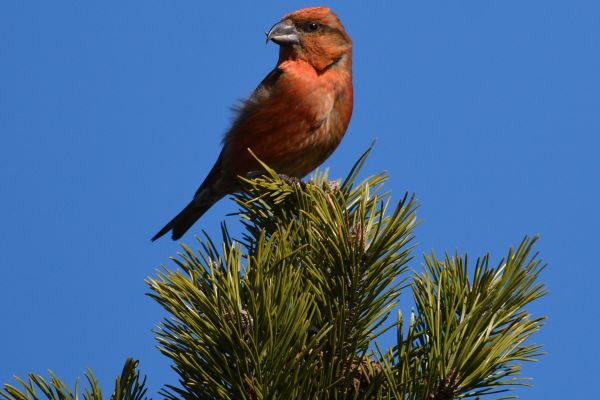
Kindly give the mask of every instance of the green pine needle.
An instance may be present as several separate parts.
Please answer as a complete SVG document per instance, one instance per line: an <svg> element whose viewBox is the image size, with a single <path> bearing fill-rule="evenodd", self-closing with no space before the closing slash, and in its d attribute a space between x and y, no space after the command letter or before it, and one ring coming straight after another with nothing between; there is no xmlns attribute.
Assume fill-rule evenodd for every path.
<svg viewBox="0 0 600 400"><path fill-rule="evenodd" d="M316 172L308 182L282 176L263 164L265 175L242 181L243 191L234 195L244 227L240 240L233 239L223 223L219 242L204 234L193 249L183 244L172 268L163 267L148 281L151 297L167 311L167 316L156 329L159 350L169 358L179 378L178 384L166 385L159 393L168 400L225 399L369 399L444 400L498 395L505 399L513 388L528 384L521 374L522 363L536 361L541 348L530 339L541 327L545 318L530 315L526 307L547 292L538 279L544 265L533 250L537 238L525 238L516 249L510 249L505 259L493 267L487 254L469 266L468 257L457 254L440 259L433 253L424 258L424 273L408 276L418 206L413 195L405 194L396 204L383 187L387 177L383 172L357 183L357 178L372 148L368 149L359 159L345 179L330 182L327 171ZM83 390L76 381L73 391L50 371L50 380L30 373L26 380L16 378L21 387L6 384L0 392L0 398L11 400L62 399L102 400L100 385L88 369ZM110 400L146 400L146 379L140 379L137 362L128 358L117 380ZM402 289L411 287L416 307L407 317L397 307ZM389 328L396 328L397 342L393 348L382 349L376 339ZM398 312L398 323L390 323L390 313Z"/></svg>

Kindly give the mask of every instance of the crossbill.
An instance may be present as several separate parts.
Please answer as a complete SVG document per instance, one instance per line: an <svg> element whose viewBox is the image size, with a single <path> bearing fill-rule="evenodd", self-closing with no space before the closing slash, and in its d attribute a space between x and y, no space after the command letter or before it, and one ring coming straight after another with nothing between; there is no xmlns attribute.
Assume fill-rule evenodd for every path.
<svg viewBox="0 0 600 400"><path fill-rule="evenodd" d="M301 178L324 162L338 146L347 129L353 108L352 63L352 42L337 16L327 7L315 7L302 9L286 15L267 32L267 42L272 41L280 46L277 65L258 86L248 99L237 109L236 116L229 130L224 135L221 152L216 162L188 205L153 237L152 242L172 230L172 240L179 239L212 205L226 195L240 190L239 176L250 176L261 172L261 166L251 154L249 149L261 160L279 173L292 177Z"/></svg>

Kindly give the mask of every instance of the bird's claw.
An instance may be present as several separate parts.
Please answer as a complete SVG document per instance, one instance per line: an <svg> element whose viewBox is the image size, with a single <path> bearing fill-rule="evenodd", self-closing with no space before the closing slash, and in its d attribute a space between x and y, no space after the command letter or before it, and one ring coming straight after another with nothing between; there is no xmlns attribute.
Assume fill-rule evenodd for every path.
<svg viewBox="0 0 600 400"><path fill-rule="evenodd" d="M306 187L307 183L301 179L296 177L291 177L287 175L283 174L279 174L279 177L290 186L298 185L299 186L303 189Z"/></svg>

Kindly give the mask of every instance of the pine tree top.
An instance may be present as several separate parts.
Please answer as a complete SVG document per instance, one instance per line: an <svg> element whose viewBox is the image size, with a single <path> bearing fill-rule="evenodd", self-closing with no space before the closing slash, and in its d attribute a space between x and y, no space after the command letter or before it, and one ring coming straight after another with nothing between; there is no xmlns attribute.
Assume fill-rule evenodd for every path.
<svg viewBox="0 0 600 400"><path fill-rule="evenodd" d="M437 399L467 398L502 393L526 382L520 375L522 361L533 361L541 348L528 340L542 326L543 318L530 316L525 307L546 292L537 279L544 265L532 249L537 239L526 238L494 267L486 253L470 268L467 255L425 256L423 272L410 271L417 206L414 196L405 195L395 205L383 188L387 175L380 173L356 184L358 174L369 152L364 154L343 181L329 181L326 172L317 173L307 182L281 177L265 165L266 175L244 181L244 190L235 197L245 229L240 239L232 238L224 223L219 245L207 235L199 241L197 252L182 244L183 251L173 259L176 269L164 267L148 280L151 295L169 314L156 330L160 351L170 358L179 377L179 385L168 385L159 393L167 399L310 399L314 398ZM37 399L35 387L50 399L76 399L78 391L71 392L54 374L50 382L32 373L27 381L21 380L22 390L6 384L0 395L7 399ZM128 360L110 399L146 399L145 380L140 380L135 361ZM401 290L412 290L415 307L406 322L401 311L393 322L390 314L397 309ZM376 341L381 332L395 328L398 342L386 350ZM85 399L103 398L90 371L86 375L90 387L82 392Z"/></svg>

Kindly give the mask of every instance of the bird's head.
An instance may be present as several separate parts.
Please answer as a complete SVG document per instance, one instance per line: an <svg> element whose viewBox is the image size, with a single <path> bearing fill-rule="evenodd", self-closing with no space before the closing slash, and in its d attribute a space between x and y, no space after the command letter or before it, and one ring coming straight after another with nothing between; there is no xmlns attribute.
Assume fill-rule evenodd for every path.
<svg viewBox="0 0 600 400"><path fill-rule="evenodd" d="M299 59L309 62L319 71L323 70L343 60L350 66L352 42L341 23L336 14L326 7L314 7L299 10L286 15L267 32L267 42L270 40L280 45L280 61L287 59Z"/></svg>

